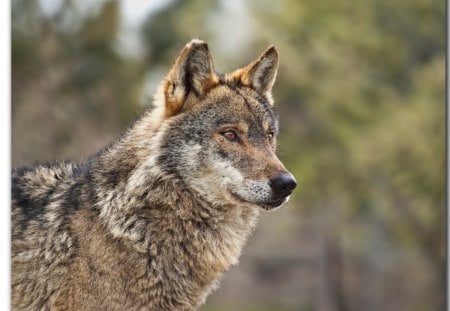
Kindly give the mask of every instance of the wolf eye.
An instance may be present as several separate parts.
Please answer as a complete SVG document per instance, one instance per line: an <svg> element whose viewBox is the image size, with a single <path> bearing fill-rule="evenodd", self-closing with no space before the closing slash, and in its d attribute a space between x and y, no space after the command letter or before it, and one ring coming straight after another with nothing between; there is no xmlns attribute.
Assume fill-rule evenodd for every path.
<svg viewBox="0 0 450 311"><path fill-rule="evenodd" d="M237 132L233 130L227 130L221 133L228 141L234 142L238 142L240 141Z"/></svg>

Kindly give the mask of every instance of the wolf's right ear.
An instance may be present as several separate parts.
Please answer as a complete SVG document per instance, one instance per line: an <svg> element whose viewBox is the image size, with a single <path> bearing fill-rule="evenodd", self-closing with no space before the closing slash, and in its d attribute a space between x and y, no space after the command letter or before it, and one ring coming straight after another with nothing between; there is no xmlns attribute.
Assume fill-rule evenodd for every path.
<svg viewBox="0 0 450 311"><path fill-rule="evenodd" d="M214 71L211 55L207 44L201 40L193 39L183 49L163 82L163 86L165 106L165 116L168 117L175 115L188 105L192 97L200 97L206 93L214 86L218 83L218 78Z"/></svg>
<svg viewBox="0 0 450 311"><path fill-rule="evenodd" d="M244 67L234 71L231 74L234 79L241 82L244 85L251 87L258 92L265 95L271 99L272 89L276 79L279 63L279 58L277 49L273 46L270 46L267 50L260 55L256 60Z"/></svg>

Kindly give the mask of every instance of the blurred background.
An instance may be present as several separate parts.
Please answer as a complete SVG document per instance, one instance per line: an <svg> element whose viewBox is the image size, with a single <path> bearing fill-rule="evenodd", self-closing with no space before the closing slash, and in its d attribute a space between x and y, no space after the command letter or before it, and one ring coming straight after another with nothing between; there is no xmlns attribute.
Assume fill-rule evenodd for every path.
<svg viewBox="0 0 450 311"><path fill-rule="evenodd" d="M317 1L219 0L163 1L12 0L12 167L46 160L85 158L118 136L151 102L156 87L185 43L195 37L208 41L219 73L232 70L252 60L270 44L275 44L280 51L280 68L274 94L281 121L279 156L300 182L288 207L262 215L258 228L245 249L239 265L226 274L219 289L211 295L202 310L315 310L324 311L357 310L445 310L445 103L444 98L445 0L351 0Z"/></svg>

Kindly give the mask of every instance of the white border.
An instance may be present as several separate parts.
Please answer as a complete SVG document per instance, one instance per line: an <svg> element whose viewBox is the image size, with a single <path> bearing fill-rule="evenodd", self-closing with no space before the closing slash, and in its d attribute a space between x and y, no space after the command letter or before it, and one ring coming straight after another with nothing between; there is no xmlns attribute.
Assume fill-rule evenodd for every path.
<svg viewBox="0 0 450 311"><path fill-rule="evenodd" d="M10 139L11 126L10 128L11 118L11 54L11 6L10 1L0 1L0 45L2 48L0 50L0 136L1 146L0 159L1 163L0 186L2 193L0 196L0 252L0 292L1 310L6 310L10 309L10 205L10 174L11 168L10 155L11 148Z"/></svg>

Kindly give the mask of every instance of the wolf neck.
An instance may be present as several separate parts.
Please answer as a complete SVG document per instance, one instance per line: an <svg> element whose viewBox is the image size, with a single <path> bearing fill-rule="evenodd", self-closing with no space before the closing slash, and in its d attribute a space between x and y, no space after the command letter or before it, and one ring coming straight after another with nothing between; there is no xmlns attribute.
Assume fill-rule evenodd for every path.
<svg viewBox="0 0 450 311"><path fill-rule="evenodd" d="M101 155L91 170L96 183L102 183L108 191L97 194L100 217L112 235L126 243L131 243L134 249L153 258L159 258L160 264L168 269L167 274L174 274L173 278L179 280L181 276L189 278L200 287L210 285L226 270L232 265L237 263L240 252L248 237L255 227L259 210L248 206L213 206L187 187L182 181L166 174L159 169L155 162L155 150L150 144L157 144L158 136L144 140L139 135L143 130L132 128L123 139L113 145ZM145 125L138 122L134 127L141 127ZM193 279L192 273L197 274Z"/></svg>

